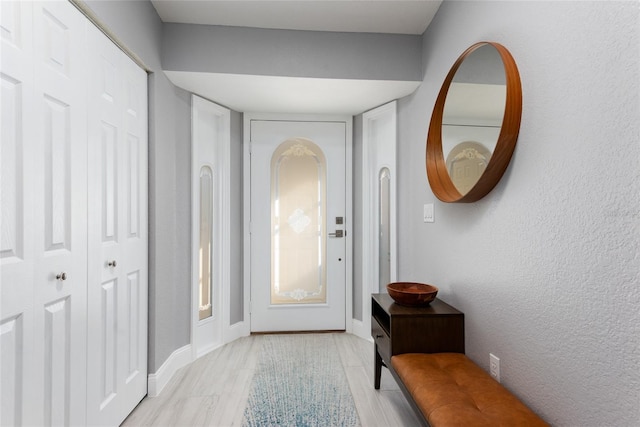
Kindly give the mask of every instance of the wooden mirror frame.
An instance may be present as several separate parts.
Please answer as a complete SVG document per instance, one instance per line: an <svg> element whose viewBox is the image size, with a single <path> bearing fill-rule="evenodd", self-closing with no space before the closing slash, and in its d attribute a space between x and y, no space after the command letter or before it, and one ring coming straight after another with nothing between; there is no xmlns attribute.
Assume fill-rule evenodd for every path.
<svg viewBox="0 0 640 427"><path fill-rule="evenodd" d="M428 179L433 192L440 201L451 203L459 202L464 203L475 202L490 192L500 180L509 163L517 141L520 125L522 109L522 93L520 77L515 61L507 49L499 43L489 42L479 42L468 48L456 61L447 75L437 98L432 115L427 138L426 157L426 166ZM499 52L504 66L506 83L506 97L504 114L501 128L496 145L486 169L475 185L464 195L459 192L451 179L446 165L446 161L442 148L442 126L445 103L449 88L458 69L466 58L473 52L479 48L490 44Z"/></svg>

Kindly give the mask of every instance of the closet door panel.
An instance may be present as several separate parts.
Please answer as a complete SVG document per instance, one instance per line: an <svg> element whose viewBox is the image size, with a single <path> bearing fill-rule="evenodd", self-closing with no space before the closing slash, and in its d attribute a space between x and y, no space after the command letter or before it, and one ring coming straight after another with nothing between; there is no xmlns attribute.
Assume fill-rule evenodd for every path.
<svg viewBox="0 0 640 427"><path fill-rule="evenodd" d="M2 143L0 147L1 177L0 185L2 205L0 212L0 257L3 261L3 265L25 259L25 240L29 240L25 229L27 212L25 208L25 190L31 188L30 176L25 176L25 156L31 155L29 144L30 128L26 127L25 119L31 109L32 75L32 53L30 33L17 34L28 22L20 22L30 19L30 8L23 4L10 2L2 2L0 17L1 62L0 77L0 100L2 107L0 134Z"/></svg>
<svg viewBox="0 0 640 427"><path fill-rule="evenodd" d="M32 9L30 3L4 2L0 3L0 142L0 380L0 425L18 425L37 422L34 412L35 407L28 397L35 389L35 378L29 368L33 363L34 310L33 293L33 274L35 263L33 240L33 212L30 207L34 182L33 169L30 164L34 151L34 136L33 127L29 125L29 113L32 109L33 85L33 46L31 34Z"/></svg>
<svg viewBox="0 0 640 427"><path fill-rule="evenodd" d="M2 416L1 423L12 425L83 424L85 420L86 313L86 154L84 137L86 130L86 105L84 53L84 17L67 2L2 2L2 69L0 75L2 94L2 234L1 241L2 283L0 331L2 342Z"/></svg>
<svg viewBox="0 0 640 427"><path fill-rule="evenodd" d="M102 231L101 236L101 242L105 245L112 243L117 244L118 238L118 196L117 192L118 186L118 136L121 131L118 129L117 118L113 117L104 117L100 124L102 129L100 143L101 156L100 163L101 178L102 184L101 192L102 220L101 227ZM110 103L110 109L114 109L113 104Z"/></svg>
<svg viewBox="0 0 640 427"><path fill-rule="evenodd" d="M28 115L32 108L33 77L32 68L33 44L31 34L32 9L30 3L0 2L0 103L0 261L0 425L19 425L37 420L29 415L34 408L27 397L34 388L34 378L28 368L33 362L33 283L34 258L32 217L32 210L28 208L33 188L33 172L29 163L33 155L33 129L28 122Z"/></svg>
<svg viewBox="0 0 640 427"><path fill-rule="evenodd" d="M89 329L94 332L89 336L88 421L94 424L119 424L146 394L147 304L147 181L147 152L146 73L138 67L97 30L90 35L94 49L92 74L96 77L90 87L89 130L89 222Z"/></svg>
<svg viewBox="0 0 640 427"><path fill-rule="evenodd" d="M36 127L35 154L31 160L33 168L34 184L35 275L34 279L35 325L34 352L37 358L32 369L42 386L35 397L44 425L84 424L86 411L86 327L87 247L86 86L87 82L85 18L68 2L43 2L33 4L34 69L34 110L31 114L30 126Z"/></svg>
<svg viewBox="0 0 640 427"><path fill-rule="evenodd" d="M25 379L24 358L25 346L24 321L25 317L24 312L14 316L3 318L0 322L0 356L2 361L0 371L2 404L0 410L0 425L21 425L23 420L23 408L25 405Z"/></svg>
<svg viewBox="0 0 640 427"><path fill-rule="evenodd" d="M119 70L119 50L101 35L91 31L89 43L93 46L91 75L95 76L89 87L89 168L91 172L88 178L91 200L89 204L89 285L88 294L89 328L88 382L88 423L100 425L119 425L119 408L122 404L122 395L118 382L119 374L118 370L120 353L124 350L118 346L118 330L124 332L126 327L119 315L119 300L122 294L120 272L124 266L120 247L121 235L121 218L119 214L119 192L122 180L121 167L123 129L120 108L120 88L123 83Z"/></svg>
<svg viewBox="0 0 640 427"><path fill-rule="evenodd" d="M2 423L12 425L81 424L85 422L86 311L86 151L83 147L86 128L86 102L84 60L84 17L67 2L2 2L2 68L0 76L2 87L2 251L2 317L0 324L2 339Z"/></svg>
<svg viewBox="0 0 640 427"><path fill-rule="evenodd" d="M43 356L45 369L44 384L44 425L69 425L71 421L72 403L70 397L74 385L71 379L71 358L72 343L71 308L71 297L67 296L59 300L44 304L44 325L46 337Z"/></svg>
<svg viewBox="0 0 640 427"><path fill-rule="evenodd" d="M124 258L127 263L126 273L127 299L123 306L126 311L122 314L129 320L129 335L124 337L127 348L126 359L123 363L126 368L126 412L130 413L147 391L147 352L148 262L148 189L147 98L147 74L128 58L123 57L123 69L126 76L126 103L124 123L126 135L124 164L126 168L125 172L123 218L123 222L126 226L123 246Z"/></svg>

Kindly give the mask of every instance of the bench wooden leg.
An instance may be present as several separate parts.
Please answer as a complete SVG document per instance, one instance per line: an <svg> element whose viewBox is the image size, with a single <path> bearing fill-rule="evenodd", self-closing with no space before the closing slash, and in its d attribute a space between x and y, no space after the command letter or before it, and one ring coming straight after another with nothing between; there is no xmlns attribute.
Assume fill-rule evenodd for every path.
<svg viewBox="0 0 640 427"><path fill-rule="evenodd" d="M382 359L378 351L378 347L376 343L374 354L375 354L374 373L374 387L376 390L380 389L381 374L383 363Z"/></svg>

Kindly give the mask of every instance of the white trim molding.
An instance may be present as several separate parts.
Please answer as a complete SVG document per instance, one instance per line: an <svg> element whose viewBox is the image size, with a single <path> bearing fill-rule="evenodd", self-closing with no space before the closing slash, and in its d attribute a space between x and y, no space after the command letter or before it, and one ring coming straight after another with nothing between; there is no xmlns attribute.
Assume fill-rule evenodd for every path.
<svg viewBox="0 0 640 427"><path fill-rule="evenodd" d="M397 280L397 226L396 222L397 174L396 156L397 134L397 102L393 101L384 105L369 111L363 114L363 124L362 199L362 321L355 321L354 334L366 339L370 339L371 305L371 294L379 292L380 288L378 272L379 268L379 173L384 167L389 170L391 180L389 213L390 229L390 278L392 282Z"/></svg>
<svg viewBox="0 0 640 427"><path fill-rule="evenodd" d="M224 343L226 344L243 337L249 336L250 332L249 321L245 320L246 321L241 321L231 325L227 328L225 328Z"/></svg>
<svg viewBox="0 0 640 427"><path fill-rule="evenodd" d="M179 369L192 362L192 352L191 345L186 345L174 351L158 370L154 373L148 375L148 389L147 393L149 397L154 397L158 396L174 375Z"/></svg>
<svg viewBox="0 0 640 427"><path fill-rule="evenodd" d="M191 201L192 213L192 258L191 281L192 294L191 317L191 341L194 360L226 343L224 339L230 326L230 272L231 268L230 251L230 190L231 186L230 159L230 110L196 95L192 95L192 197ZM212 218L211 241L217 243L212 247L211 264L213 273L211 279L213 285L211 292L212 315L207 319L199 320L199 276L200 204L200 169L207 166L213 173L212 203L213 207Z"/></svg>

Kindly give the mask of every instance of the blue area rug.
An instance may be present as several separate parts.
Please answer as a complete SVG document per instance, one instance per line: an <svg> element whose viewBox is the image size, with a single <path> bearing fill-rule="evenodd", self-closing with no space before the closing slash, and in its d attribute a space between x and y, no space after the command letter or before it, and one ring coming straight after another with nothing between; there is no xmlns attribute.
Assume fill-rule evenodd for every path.
<svg viewBox="0 0 640 427"><path fill-rule="evenodd" d="M244 413L243 427L287 426L306 427L360 426L355 406L333 337L329 334L298 334L294 335L265 335L255 374L252 382L247 406Z"/></svg>

